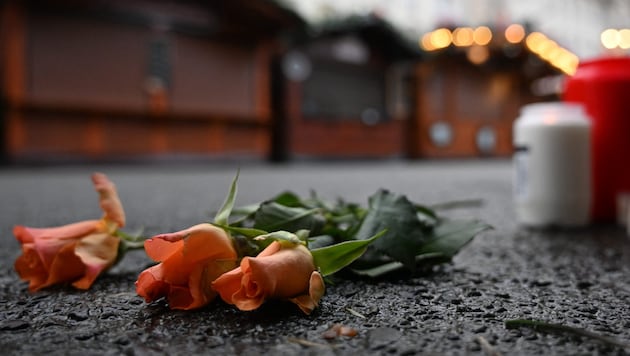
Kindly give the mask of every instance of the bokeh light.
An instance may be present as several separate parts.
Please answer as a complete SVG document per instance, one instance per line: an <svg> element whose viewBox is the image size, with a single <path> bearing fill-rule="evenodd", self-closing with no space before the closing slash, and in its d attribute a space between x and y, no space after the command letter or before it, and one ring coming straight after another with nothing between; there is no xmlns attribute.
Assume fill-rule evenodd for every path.
<svg viewBox="0 0 630 356"><path fill-rule="evenodd" d="M525 30L522 25L518 24L513 24L509 26L508 26L505 31L505 37L508 42L515 44L521 42L525 37Z"/></svg>
<svg viewBox="0 0 630 356"><path fill-rule="evenodd" d="M619 47L623 49L630 49L630 29L621 29L619 32Z"/></svg>
<svg viewBox="0 0 630 356"><path fill-rule="evenodd" d="M470 47L467 52L467 57L470 62L477 65L481 64L485 62L489 59L490 54L488 48L489 47L484 46L476 45Z"/></svg>
<svg viewBox="0 0 630 356"><path fill-rule="evenodd" d="M480 26L474 29L470 27L457 27L452 32L447 28L439 28L431 32L425 33L419 40L420 47L427 51L433 51L449 47L451 44L457 47L465 47L467 59L472 63L479 65L489 60L490 56L490 48L493 37L492 30L486 26ZM569 75L574 74L579 64L579 58L573 53L540 32L532 32L527 34L525 28L519 24L512 24L504 30L505 41L514 44L524 43L528 50L550 65ZM608 31L610 32L602 33L602 40L609 37L613 38L615 47L630 48L630 29Z"/></svg>
<svg viewBox="0 0 630 356"><path fill-rule="evenodd" d="M446 48L451 44L452 40L452 35L449 29L445 28L439 28L432 32L430 39L431 44L437 49Z"/></svg>
<svg viewBox="0 0 630 356"><path fill-rule="evenodd" d="M453 32L453 44L460 47L469 46L473 44L473 34L474 32L472 28L466 27L456 28Z"/></svg>
<svg viewBox="0 0 630 356"><path fill-rule="evenodd" d="M473 33L473 39L475 44L484 46L485 45L489 44L492 39L492 31L486 26L480 26L475 29Z"/></svg>
<svg viewBox="0 0 630 356"><path fill-rule="evenodd" d="M608 49L612 49L617 47L619 45L620 41L620 35L618 30L610 28L612 29L607 29L602 32L600 36L601 42L604 47Z"/></svg>
<svg viewBox="0 0 630 356"><path fill-rule="evenodd" d="M432 33L430 31L429 33L425 33L422 37L420 41L420 44L421 48L427 51L431 51L436 49L435 48L432 44L431 41L431 37Z"/></svg>
<svg viewBox="0 0 630 356"><path fill-rule="evenodd" d="M568 50L562 47L554 41L548 38L543 34L539 32L532 32L525 38L525 44L530 51L560 70L566 74L573 75L576 71L579 64L579 58L574 54Z"/></svg>
<svg viewBox="0 0 630 356"><path fill-rule="evenodd" d="M535 53L539 52L540 48L547 39L547 37L541 33L539 32L533 32L527 36L526 40L526 44L529 50Z"/></svg>

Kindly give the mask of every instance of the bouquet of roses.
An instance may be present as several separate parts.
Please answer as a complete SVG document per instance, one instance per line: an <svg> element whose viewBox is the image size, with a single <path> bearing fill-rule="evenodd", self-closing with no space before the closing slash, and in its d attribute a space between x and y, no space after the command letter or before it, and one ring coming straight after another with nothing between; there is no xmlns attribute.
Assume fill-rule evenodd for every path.
<svg viewBox="0 0 630 356"><path fill-rule="evenodd" d="M217 297L241 310L255 310L269 299L283 299L295 304L308 315L318 306L325 289L324 279L340 271L375 278L398 271L414 272L425 267L448 261L477 234L490 227L483 222L450 220L439 217L433 209L410 202L405 196L381 190L369 198L367 207L341 200L331 203L321 200L314 194L305 199L291 192L284 192L262 203L235 208L238 174L232 183L225 201L212 222L205 222L177 232L160 234L147 239L131 236L119 230L125 226L125 215L114 185L104 174L96 173L92 177L104 215L100 220L91 220L53 228L14 227L14 234L22 246L23 253L14 264L18 274L30 283L29 290L35 291L54 284L69 283L80 289L88 289L98 275L116 263L128 249L144 247L148 256L158 263L141 272L136 283L137 293L149 303L165 297L170 308L189 310L205 306Z"/></svg>

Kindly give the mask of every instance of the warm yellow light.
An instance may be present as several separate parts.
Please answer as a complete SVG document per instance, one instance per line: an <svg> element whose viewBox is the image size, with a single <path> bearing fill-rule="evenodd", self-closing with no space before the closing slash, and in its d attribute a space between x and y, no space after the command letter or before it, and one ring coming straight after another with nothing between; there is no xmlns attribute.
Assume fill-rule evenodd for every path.
<svg viewBox="0 0 630 356"><path fill-rule="evenodd" d="M472 28L466 27L462 27L464 28L458 28L453 31L453 44L457 46L469 46L473 44L473 32Z"/></svg>
<svg viewBox="0 0 630 356"><path fill-rule="evenodd" d="M474 43L478 44L479 45L486 45L491 42L492 37L492 33L490 29L488 27L484 26L480 26L475 29L473 33L473 37Z"/></svg>
<svg viewBox="0 0 630 356"><path fill-rule="evenodd" d="M579 63L579 59L575 54L568 52L567 55L567 59L564 68L565 73L572 75L576 73Z"/></svg>
<svg viewBox="0 0 630 356"><path fill-rule="evenodd" d="M431 44L437 49L448 47L451 43L452 39L451 31L446 28L440 28L433 31L431 35L430 40Z"/></svg>
<svg viewBox="0 0 630 356"><path fill-rule="evenodd" d="M420 45L423 49L427 51L431 51L435 50L435 47L432 45L431 40L431 32L430 32L423 35L420 41Z"/></svg>
<svg viewBox="0 0 630 356"><path fill-rule="evenodd" d="M579 64L579 58L574 54L567 50L562 49L561 53L555 60L552 64L553 65L561 70L565 73L571 75L575 74L576 71Z"/></svg>
<svg viewBox="0 0 630 356"><path fill-rule="evenodd" d="M600 36L601 42L604 47L608 49L612 49L618 46L620 42L620 37L621 37L619 33L620 32L615 29L607 29L602 32Z"/></svg>
<svg viewBox="0 0 630 356"><path fill-rule="evenodd" d="M546 61L551 65L559 69L569 75L574 75L579 64L579 58L574 54L568 50L560 46L554 41L548 38L543 34L539 32L531 32L525 39L525 43L529 50L537 55L542 59Z"/></svg>
<svg viewBox="0 0 630 356"><path fill-rule="evenodd" d="M470 47L467 52L467 57L470 62L478 65L483 63L488 60L489 56L489 51L487 47L485 46L476 45L471 47Z"/></svg>
<svg viewBox="0 0 630 356"><path fill-rule="evenodd" d="M619 47L623 49L629 49L630 47L630 29L622 29L620 30L619 31Z"/></svg>
<svg viewBox="0 0 630 356"><path fill-rule="evenodd" d="M562 56L564 49L558 46L551 50L546 54L546 58L544 57L542 57L551 62L555 62Z"/></svg>
<svg viewBox="0 0 630 356"><path fill-rule="evenodd" d="M505 37L508 42L515 44L521 42L525 37L525 31L522 25L518 24L511 24L513 25L508 26L505 31Z"/></svg>
<svg viewBox="0 0 630 356"><path fill-rule="evenodd" d="M540 45L538 53L540 57L544 59L549 61L553 52L557 50L559 47L557 43L555 41L547 39L546 41L545 41Z"/></svg>
<svg viewBox="0 0 630 356"><path fill-rule="evenodd" d="M533 32L527 36L526 40L526 44L529 49L534 53L538 53L540 50L541 45L547 40L546 36L539 32Z"/></svg>

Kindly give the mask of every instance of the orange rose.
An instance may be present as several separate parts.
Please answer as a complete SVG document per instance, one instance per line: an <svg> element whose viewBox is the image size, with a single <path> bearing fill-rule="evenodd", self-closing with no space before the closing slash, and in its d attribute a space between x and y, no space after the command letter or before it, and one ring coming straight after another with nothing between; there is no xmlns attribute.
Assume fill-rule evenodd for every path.
<svg viewBox="0 0 630 356"><path fill-rule="evenodd" d="M316 270L312 256L309 250L303 245L290 245L286 246L275 240L256 257L244 257L239 267L222 275L212 283L212 287L218 292L224 301L246 311L256 309L266 300L270 298L286 299L296 304L305 314L310 314L318 304L324 292L325 287L322 276Z"/></svg>
<svg viewBox="0 0 630 356"><path fill-rule="evenodd" d="M211 283L220 275L236 266L237 254L232 243L232 240L224 230L213 225L205 223L194 226L182 231L154 236L145 242L145 251L151 259L162 262L147 269L140 274L136 283L137 293L149 302L166 297L171 308L188 310L201 307L209 303L217 294L211 287Z"/></svg>
<svg viewBox="0 0 630 356"><path fill-rule="evenodd" d="M100 207L104 212L104 216L99 220L92 220L84 221L59 227L45 228L33 228L22 226L15 226L13 232L16 238L22 244L22 255L15 261L15 269L22 279L30 281L29 290L34 291L56 284L66 282L73 282L73 286L80 289L88 289L101 272L110 267L117 258L119 242L119 238L113 235L117 229L125 225L125 214L114 185L104 174L94 173L92 179L95 189L99 194Z"/></svg>

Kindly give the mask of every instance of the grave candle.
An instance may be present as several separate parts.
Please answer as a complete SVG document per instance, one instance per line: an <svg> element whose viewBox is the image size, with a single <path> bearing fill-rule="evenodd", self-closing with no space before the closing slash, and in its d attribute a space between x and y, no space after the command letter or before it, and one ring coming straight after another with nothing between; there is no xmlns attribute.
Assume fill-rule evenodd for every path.
<svg viewBox="0 0 630 356"><path fill-rule="evenodd" d="M514 199L516 216L519 224L530 226L581 226L589 223L590 201L590 123L581 105L554 102L525 105L521 110L521 116L515 121L513 138L515 150L513 159L514 169Z"/></svg>

